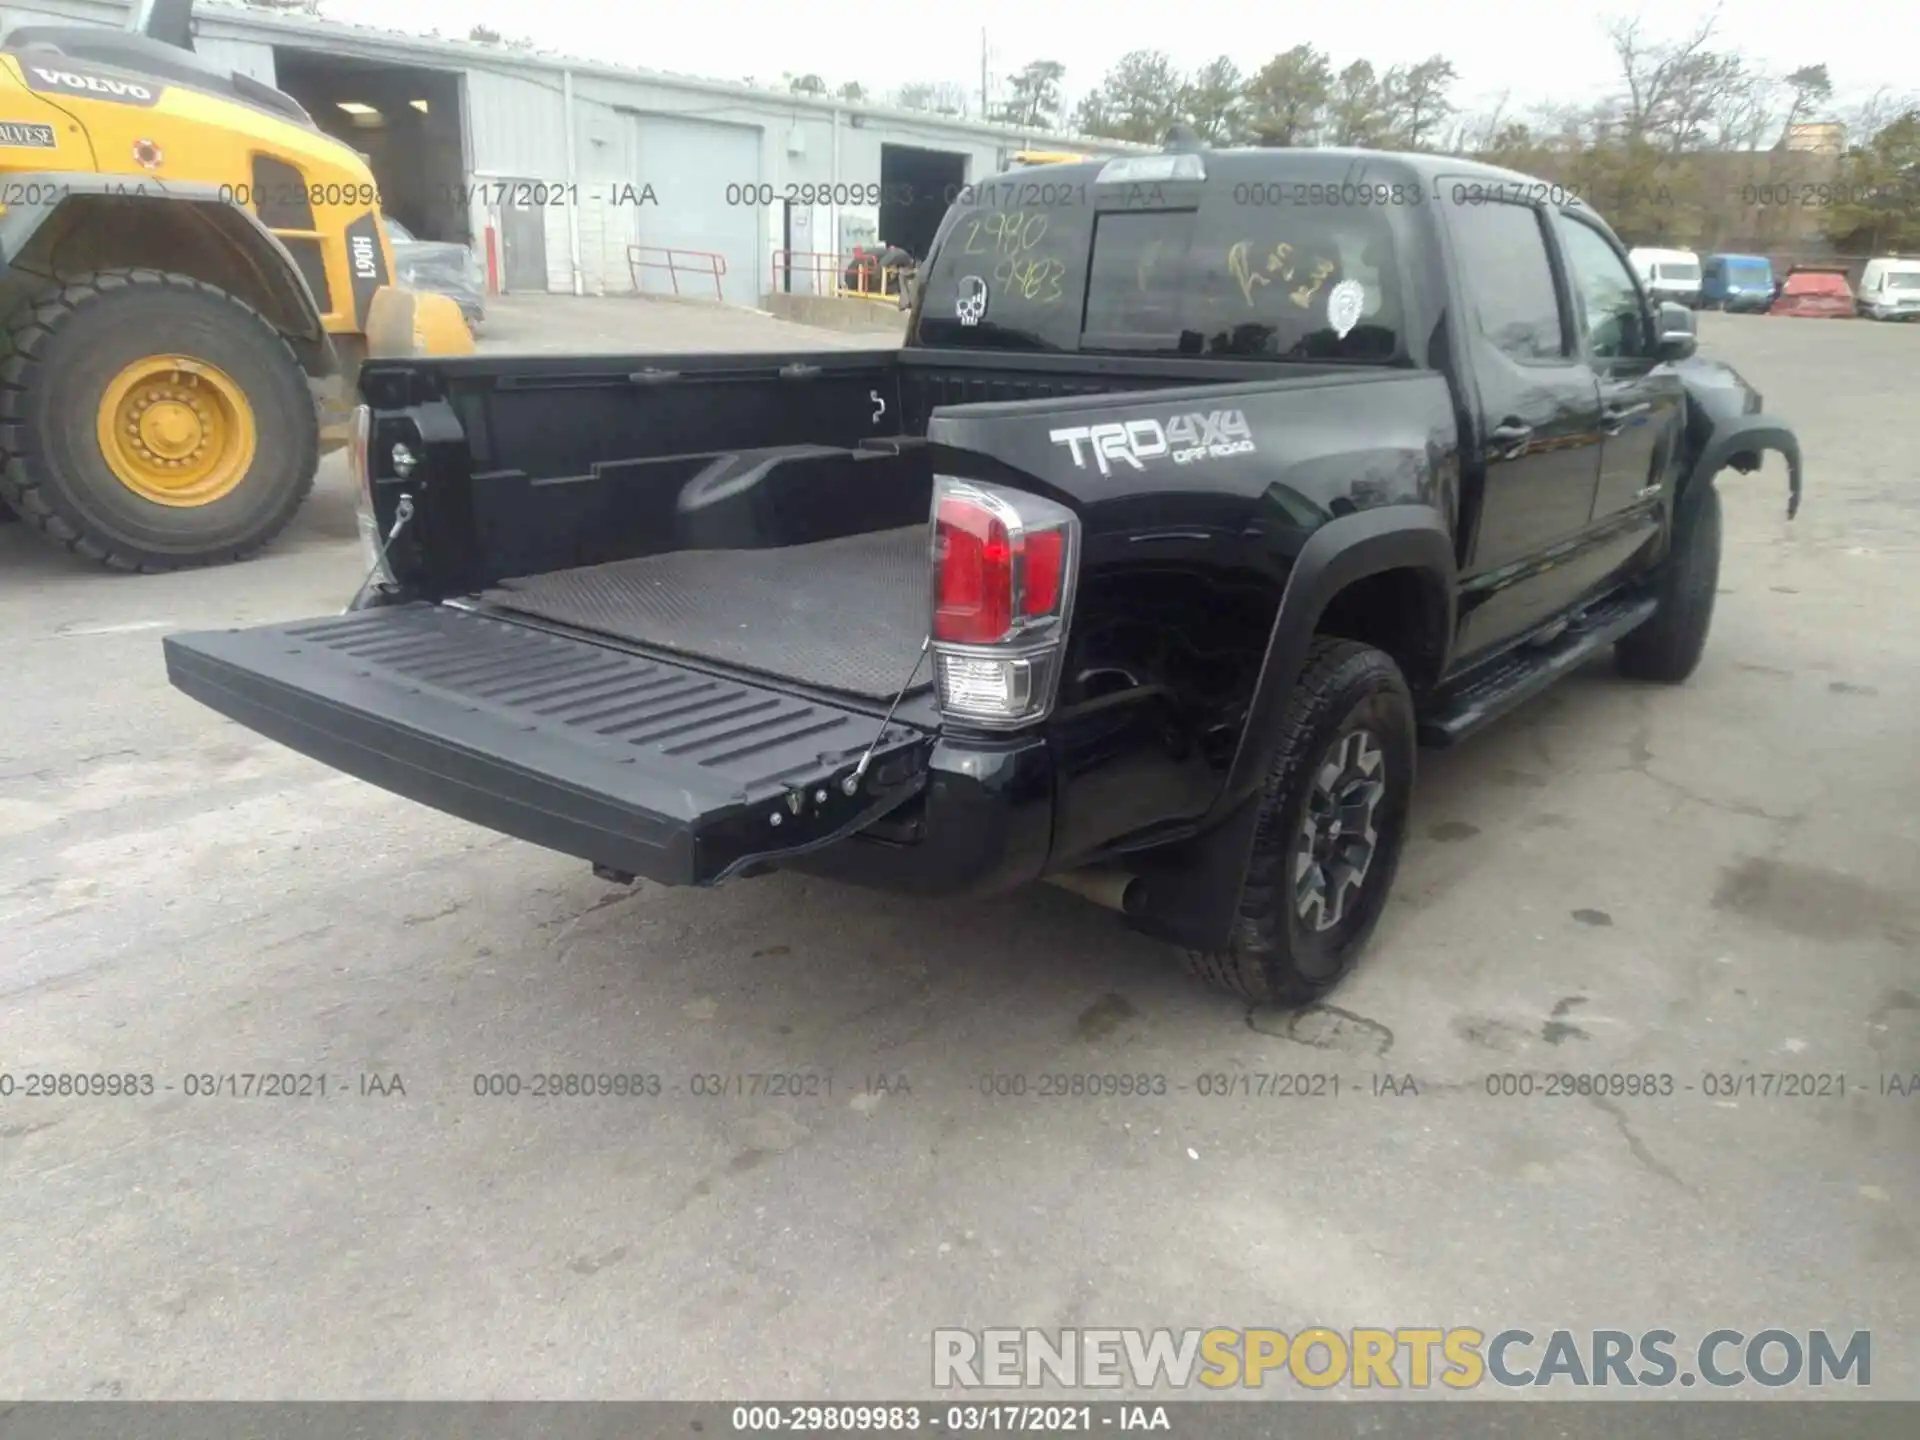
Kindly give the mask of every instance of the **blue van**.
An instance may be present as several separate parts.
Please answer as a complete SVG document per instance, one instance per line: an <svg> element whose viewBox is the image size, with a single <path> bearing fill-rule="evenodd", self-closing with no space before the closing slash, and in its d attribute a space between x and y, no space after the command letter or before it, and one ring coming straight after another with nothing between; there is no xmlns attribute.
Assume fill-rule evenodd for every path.
<svg viewBox="0 0 1920 1440"><path fill-rule="evenodd" d="M1716 254L1707 258L1702 270L1701 302L1704 308L1719 310L1765 312L1773 300L1773 276L1770 263L1765 257L1730 254Z"/></svg>

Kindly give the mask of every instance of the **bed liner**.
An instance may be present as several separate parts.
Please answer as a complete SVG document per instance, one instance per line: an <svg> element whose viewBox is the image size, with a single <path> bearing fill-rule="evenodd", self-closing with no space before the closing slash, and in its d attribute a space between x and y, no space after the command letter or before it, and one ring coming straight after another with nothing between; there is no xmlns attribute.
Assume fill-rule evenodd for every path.
<svg viewBox="0 0 1920 1440"><path fill-rule="evenodd" d="M930 606L928 529L917 525L797 546L744 550L685 550L507 580L479 595L489 607L644 646L873 701L891 701L906 683L926 638ZM922 669L908 695L926 689L931 677Z"/></svg>

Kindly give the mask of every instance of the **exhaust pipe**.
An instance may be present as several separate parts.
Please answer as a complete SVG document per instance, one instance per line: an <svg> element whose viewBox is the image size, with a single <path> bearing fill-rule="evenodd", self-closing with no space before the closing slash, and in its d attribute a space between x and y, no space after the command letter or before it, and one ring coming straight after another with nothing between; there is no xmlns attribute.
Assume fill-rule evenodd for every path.
<svg viewBox="0 0 1920 1440"><path fill-rule="evenodd" d="M137 0L125 26L129 31L189 52L193 51L192 24L193 0Z"/></svg>
<svg viewBox="0 0 1920 1440"><path fill-rule="evenodd" d="M1055 873L1044 877L1045 882L1079 895L1107 909L1124 914L1130 912L1129 901L1138 901L1139 876L1115 867L1094 866Z"/></svg>

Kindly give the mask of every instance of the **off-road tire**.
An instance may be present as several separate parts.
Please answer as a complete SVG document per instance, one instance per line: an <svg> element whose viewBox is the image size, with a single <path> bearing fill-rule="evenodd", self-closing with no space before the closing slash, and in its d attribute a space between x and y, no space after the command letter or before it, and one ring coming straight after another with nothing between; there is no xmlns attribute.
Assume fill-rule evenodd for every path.
<svg viewBox="0 0 1920 1440"><path fill-rule="evenodd" d="M117 570L152 572L241 560L261 550L287 526L312 488L318 461L318 421L307 378L289 345L254 308L216 287L183 275L146 269L99 271L70 281L23 307L9 322L0 351L0 498L30 524L66 548ZM232 493L202 507L176 508L148 501L120 483L101 454L95 428L98 403L110 377L143 355L165 349L210 361L234 380L252 409L258 440L253 462Z"/></svg>
<svg viewBox="0 0 1920 1440"><path fill-rule="evenodd" d="M1686 530L1675 537L1675 550L1657 580L1658 609L1648 621L1615 643L1616 669L1630 679L1675 685L1689 679L1701 659L1708 636L1716 596L1722 545L1721 503L1717 490L1709 488Z"/></svg>
<svg viewBox="0 0 1920 1440"><path fill-rule="evenodd" d="M1350 972L1385 908L1404 843L1409 818L1416 754L1415 715L1406 681L1392 658L1376 649L1350 640L1316 639L1280 719L1281 745L1265 784L1254 843L1242 886L1232 939L1225 951L1185 951L1186 970L1210 985L1251 1001L1288 1007L1306 1005L1330 991ZM1330 930L1315 932L1298 915L1292 878L1302 842L1301 825L1317 772L1338 738L1362 727L1376 740L1385 762L1384 795L1375 811L1376 850L1351 912Z"/></svg>

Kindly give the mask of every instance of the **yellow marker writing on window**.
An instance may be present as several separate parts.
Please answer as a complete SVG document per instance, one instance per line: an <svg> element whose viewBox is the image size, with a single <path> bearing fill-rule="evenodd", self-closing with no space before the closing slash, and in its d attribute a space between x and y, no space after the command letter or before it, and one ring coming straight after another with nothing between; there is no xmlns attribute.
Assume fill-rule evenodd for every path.
<svg viewBox="0 0 1920 1440"><path fill-rule="evenodd" d="M1251 307L1253 303L1253 291L1256 286L1270 284L1270 277L1251 271L1248 258L1250 247L1248 242L1242 241L1235 244L1228 253L1228 268L1240 288L1246 303Z"/></svg>
<svg viewBox="0 0 1920 1440"><path fill-rule="evenodd" d="M1290 298L1296 306L1304 309L1308 307L1323 284L1336 268L1333 262L1324 260L1316 264L1307 283L1302 285L1291 292Z"/></svg>

